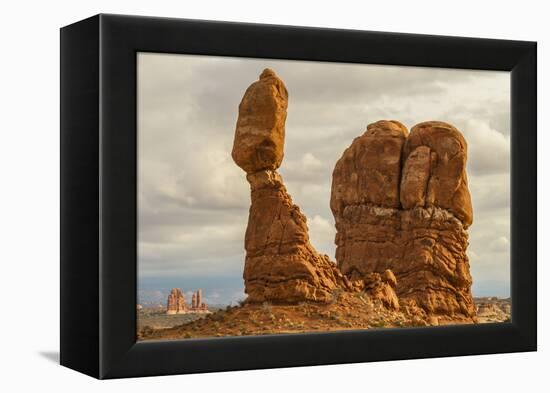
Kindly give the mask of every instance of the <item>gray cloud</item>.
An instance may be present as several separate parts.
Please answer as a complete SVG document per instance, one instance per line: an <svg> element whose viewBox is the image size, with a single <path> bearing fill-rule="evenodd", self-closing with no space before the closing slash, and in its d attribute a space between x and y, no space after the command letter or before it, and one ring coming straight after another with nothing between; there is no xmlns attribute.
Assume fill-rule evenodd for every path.
<svg viewBox="0 0 550 393"><path fill-rule="evenodd" d="M468 172L475 217L470 232L470 256L476 291L484 292L482 283L486 282L499 288L509 287L509 169L510 162L509 73L498 72L273 60L156 54L140 54L138 58L139 210L139 270L141 278L178 277L182 280L199 275L215 280L220 277L231 277L232 286L241 279L244 256L243 243L250 200L249 189L244 174L233 162L230 155L239 102L245 90L266 66L275 69L289 88L289 107L284 161L280 170L291 195L307 216L312 242L322 252L334 257L334 222L329 207L331 175L335 163L354 138L364 132L366 125L380 119L397 119L409 127L426 120L442 120L454 124L463 132L469 144ZM223 289L216 281L216 293L242 293L242 288Z"/></svg>

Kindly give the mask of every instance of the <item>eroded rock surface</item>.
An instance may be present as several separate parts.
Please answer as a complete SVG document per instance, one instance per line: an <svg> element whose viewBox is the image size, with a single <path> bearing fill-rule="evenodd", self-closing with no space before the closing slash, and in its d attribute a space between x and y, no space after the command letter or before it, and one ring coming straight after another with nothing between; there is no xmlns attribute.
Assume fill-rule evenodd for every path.
<svg viewBox="0 0 550 393"><path fill-rule="evenodd" d="M397 280L395 276L391 270L387 269L382 274L376 273L370 273L363 275L363 278L364 292L373 299L378 300L388 309L396 310L400 310L399 300L395 291Z"/></svg>
<svg viewBox="0 0 550 393"><path fill-rule="evenodd" d="M386 207L398 208L400 204L399 199L399 193L402 149L408 134L406 127L397 121L380 121L368 126L367 131L361 136L356 138L348 149L344 153L338 162L334 171L330 204L332 209L337 215L341 215L345 206L371 204Z"/></svg>
<svg viewBox="0 0 550 393"><path fill-rule="evenodd" d="M280 166L284 155L285 123L287 114L288 98L288 93L284 84L271 69L265 69L260 76L259 80L251 84L246 91L239 106L239 114L236 127L232 156L236 164L249 174L262 170L275 170Z"/></svg>
<svg viewBox="0 0 550 393"><path fill-rule="evenodd" d="M288 104L288 95L285 85L272 70L266 69L261 73L259 81L255 82L247 89L239 107L239 115L236 128L232 156L237 165L245 171L251 188L251 204L245 239L246 258L244 271L245 291L248 295L247 302L297 302L306 300L328 302L332 300L332 291L347 286L347 280L325 254L320 256L310 243L306 218L293 202L284 185L281 177L276 170L281 164L283 157L286 111Z"/></svg>
<svg viewBox="0 0 550 393"><path fill-rule="evenodd" d="M333 173L331 207L336 223L336 258L341 272L353 282L390 269L396 277L395 291L402 306L422 308L428 315L449 319L475 320L475 309L470 289L472 282L467 254L468 236L466 229L472 224L472 210L466 175L467 145L461 133L453 126L440 122L426 122L413 127L410 134L399 122L381 121L369 126L363 135L355 139L337 163Z"/></svg>
<svg viewBox="0 0 550 393"><path fill-rule="evenodd" d="M418 124L412 128L411 133L404 146L403 155L405 162L401 186L401 201L404 208L412 208L411 203L415 206L429 206L433 205L450 211L467 228L472 224L473 218L471 199L469 191L466 172L467 152L467 144L462 134L453 126L443 122L430 121ZM419 180L415 179L416 174L421 175ZM416 194L420 195L418 199L412 198Z"/></svg>

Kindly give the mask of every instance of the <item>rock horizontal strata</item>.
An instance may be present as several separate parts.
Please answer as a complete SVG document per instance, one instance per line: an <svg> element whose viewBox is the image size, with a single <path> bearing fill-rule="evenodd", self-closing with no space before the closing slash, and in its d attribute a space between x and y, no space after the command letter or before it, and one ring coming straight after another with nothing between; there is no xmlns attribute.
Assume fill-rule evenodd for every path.
<svg viewBox="0 0 550 393"><path fill-rule="evenodd" d="M467 228L471 225L473 217L466 173L467 145L462 135L454 126L441 122L426 122L413 127L410 136L404 126L394 121L380 121L369 126L363 135L355 139L337 163L333 172L331 207L336 223L336 259L341 272L352 281L363 280L374 273L381 274L390 269L396 277L395 292L401 304L422 309L429 315L443 318L475 320L475 309L470 289L472 283L466 251L468 244Z"/></svg>
<svg viewBox="0 0 550 393"><path fill-rule="evenodd" d="M347 287L347 280L327 256L319 254L310 243L306 218L292 200L285 187L281 176L277 171L283 158L286 112L288 104L288 95L285 85L272 70L266 69L261 73L259 81L255 82L247 89L239 107L239 113L235 134L232 156L236 164L246 172L251 191L251 203L245 239L246 260L244 272L245 290L248 302L297 302L306 300L322 302L329 302L332 298L332 292L337 288Z"/></svg>

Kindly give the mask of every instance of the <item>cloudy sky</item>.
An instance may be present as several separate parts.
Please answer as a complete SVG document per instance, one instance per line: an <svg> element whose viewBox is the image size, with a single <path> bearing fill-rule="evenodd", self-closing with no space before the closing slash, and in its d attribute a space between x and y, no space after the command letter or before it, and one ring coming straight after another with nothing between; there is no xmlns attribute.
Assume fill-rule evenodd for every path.
<svg viewBox="0 0 550 393"><path fill-rule="evenodd" d="M230 159L239 102L246 89L266 67L274 69L285 83L290 94L286 130L285 157L280 172L294 201L307 216L312 244L321 252L334 257L334 221L329 207L331 174L337 160L355 137L363 133L369 123L382 119L399 120L408 127L427 120L441 120L453 124L463 132L469 144L468 174L474 209L474 223L470 229L470 246L468 251L474 283L474 296L509 296L509 250L510 80L507 72L273 60L141 53L138 57L138 159L139 185L138 287L140 301L163 301L170 287L181 287L186 292L202 286L207 302L226 304L243 298L244 237L250 201L249 188L244 172Z"/></svg>

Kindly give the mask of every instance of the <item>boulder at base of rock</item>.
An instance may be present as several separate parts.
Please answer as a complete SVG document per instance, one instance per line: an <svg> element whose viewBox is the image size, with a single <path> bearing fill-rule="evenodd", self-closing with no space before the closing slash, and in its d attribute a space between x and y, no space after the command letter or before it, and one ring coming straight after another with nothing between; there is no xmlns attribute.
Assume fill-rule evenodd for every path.
<svg viewBox="0 0 550 393"><path fill-rule="evenodd" d="M395 288L397 284L396 278L392 271L388 269L383 274L375 273L368 273L363 276L364 287L364 291L373 299L380 301L386 308L394 310L399 310L399 300L395 292Z"/></svg>

